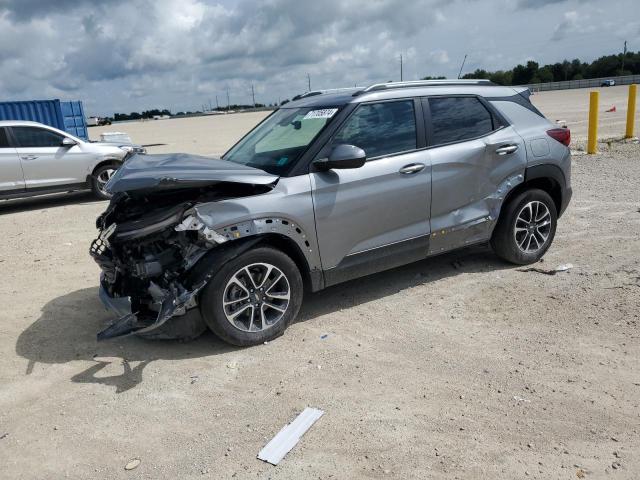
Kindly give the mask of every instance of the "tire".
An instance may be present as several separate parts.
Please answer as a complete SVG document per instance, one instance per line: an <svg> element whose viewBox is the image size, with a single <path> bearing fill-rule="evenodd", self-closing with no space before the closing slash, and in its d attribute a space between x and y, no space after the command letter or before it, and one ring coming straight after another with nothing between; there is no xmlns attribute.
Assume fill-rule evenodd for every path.
<svg viewBox="0 0 640 480"><path fill-rule="evenodd" d="M211 279L200 296L200 307L203 319L209 328L219 337L226 342L238 346L251 346L275 339L281 335L298 314L303 298L303 284L300 272L294 261L284 253L273 248L259 246L242 254L225 264ZM226 299L227 305L222 304Z"/></svg>
<svg viewBox="0 0 640 480"><path fill-rule="evenodd" d="M92 191L97 198L103 200L108 200L111 198L111 194L103 190L104 186L113 173L116 171L119 165L114 163L102 165L95 169L91 177Z"/></svg>
<svg viewBox="0 0 640 480"><path fill-rule="evenodd" d="M501 258L512 263L522 265L535 263L545 254L553 241L555 235L557 223L557 210L554 202L547 192L539 189L531 189L518 194L503 207L503 211L495 228L490 242L493 250Z"/></svg>

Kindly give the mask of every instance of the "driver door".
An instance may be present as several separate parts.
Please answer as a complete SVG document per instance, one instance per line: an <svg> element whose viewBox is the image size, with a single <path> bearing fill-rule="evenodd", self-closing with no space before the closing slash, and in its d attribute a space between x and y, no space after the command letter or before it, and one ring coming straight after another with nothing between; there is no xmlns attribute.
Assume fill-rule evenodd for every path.
<svg viewBox="0 0 640 480"><path fill-rule="evenodd" d="M62 142L65 136L52 130L39 127L26 126L12 127L13 135L17 145L16 149L21 161L25 184L27 189L52 187L85 183L87 172L85 154L78 145L68 146L63 146Z"/></svg>
<svg viewBox="0 0 640 480"><path fill-rule="evenodd" d="M428 153L418 149L424 145L420 106L410 99L368 103L359 105L320 153L319 158L325 157L336 144L354 145L364 150L368 159L363 167L352 169L338 169L310 173L316 220L316 227L326 286L411 262L426 257L428 251L429 219L431 195L431 170Z"/></svg>

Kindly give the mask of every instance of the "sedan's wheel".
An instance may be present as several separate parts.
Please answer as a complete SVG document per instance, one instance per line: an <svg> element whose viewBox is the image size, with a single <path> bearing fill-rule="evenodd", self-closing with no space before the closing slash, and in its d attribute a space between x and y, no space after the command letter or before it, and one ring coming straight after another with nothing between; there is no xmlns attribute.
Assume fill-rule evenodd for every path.
<svg viewBox="0 0 640 480"><path fill-rule="evenodd" d="M255 345L272 339L282 334L297 314L302 301L303 287L301 276L296 264L281 251L267 247L258 247L242 254L223 266L213 277L201 295L200 304L203 318L212 331L224 340L235 345Z"/></svg>
<svg viewBox="0 0 640 480"><path fill-rule="evenodd" d="M111 194L106 191L105 187L108 182L116 171L118 166L114 165L104 165L95 170L92 178L93 178L92 190L97 197L101 199L111 199Z"/></svg>
<svg viewBox="0 0 640 480"><path fill-rule="evenodd" d="M549 248L554 238L557 220L557 210L554 202L546 191L535 189L531 189L517 195L504 206L500 218L491 238L491 245L496 254L507 261L518 264L529 264L537 262Z"/></svg>

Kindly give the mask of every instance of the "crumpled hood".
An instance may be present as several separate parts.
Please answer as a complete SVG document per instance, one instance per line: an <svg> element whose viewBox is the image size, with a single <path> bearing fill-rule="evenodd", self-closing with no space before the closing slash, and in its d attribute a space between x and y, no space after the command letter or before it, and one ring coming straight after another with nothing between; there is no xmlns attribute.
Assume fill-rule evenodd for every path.
<svg viewBox="0 0 640 480"><path fill-rule="evenodd" d="M224 182L261 185L267 185L275 183L279 177L268 173L262 170L214 158L180 153L172 154L136 155L131 157L119 167L106 186L107 192L114 193L136 190L149 190L187 188L211 185L220 182Z"/></svg>

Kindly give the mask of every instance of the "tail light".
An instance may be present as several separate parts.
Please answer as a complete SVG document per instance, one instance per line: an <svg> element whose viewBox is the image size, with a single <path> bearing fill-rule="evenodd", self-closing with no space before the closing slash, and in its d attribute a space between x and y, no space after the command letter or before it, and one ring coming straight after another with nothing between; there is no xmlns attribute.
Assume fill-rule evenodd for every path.
<svg viewBox="0 0 640 480"><path fill-rule="evenodd" d="M566 146L570 145L571 138L570 129L566 128L556 128L547 130L547 134L554 139L559 142Z"/></svg>

